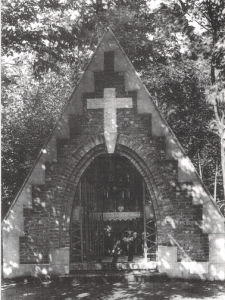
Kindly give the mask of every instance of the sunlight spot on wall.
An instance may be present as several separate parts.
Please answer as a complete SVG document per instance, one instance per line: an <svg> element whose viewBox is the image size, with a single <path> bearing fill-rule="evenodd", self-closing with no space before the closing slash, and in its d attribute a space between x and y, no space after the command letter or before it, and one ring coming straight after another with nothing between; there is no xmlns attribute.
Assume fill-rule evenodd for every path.
<svg viewBox="0 0 225 300"><path fill-rule="evenodd" d="M190 162L190 160L186 157L184 157L180 159L180 165L183 171L188 173L189 175L190 173L195 171L194 167Z"/></svg>
<svg viewBox="0 0 225 300"><path fill-rule="evenodd" d="M169 216L166 216L166 217L162 223L163 226L167 225L169 223L170 224L172 228L176 228L176 226L175 222L173 218Z"/></svg>
<svg viewBox="0 0 225 300"><path fill-rule="evenodd" d="M193 191L192 193L193 197L197 198L206 197L207 195L205 191L203 189L201 185L194 185L192 189ZM204 201L200 200L201 203L204 203L202 202Z"/></svg>
<svg viewBox="0 0 225 300"><path fill-rule="evenodd" d="M191 261L191 259L184 249L181 247L177 241L177 239L176 241L174 237L172 237L169 233L168 235L170 238L174 243L175 245L176 243L176 245L184 254L186 258L182 260L185 261Z"/></svg>
<svg viewBox="0 0 225 300"><path fill-rule="evenodd" d="M9 232L11 232L9 231L13 229L13 227L9 220L5 220L4 223L3 230Z"/></svg>
<svg viewBox="0 0 225 300"><path fill-rule="evenodd" d="M188 191L188 192L192 191L192 185L190 184L182 183L181 185L182 189L184 189Z"/></svg>
<svg viewBox="0 0 225 300"><path fill-rule="evenodd" d="M162 258L160 262L161 266L162 264L164 268L165 266L166 269L170 269L170 265L166 260Z"/></svg>
<svg viewBox="0 0 225 300"><path fill-rule="evenodd" d="M8 267L6 263L4 263L3 268L4 275L5 273L7 276L12 273L12 269L9 265Z"/></svg>
<svg viewBox="0 0 225 300"><path fill-rule="evenodd" d="M19 266L16 262L10 261L9 263L12 267L17 268L19 268Z"/></svg>
<svg viewBox="0 0 225 300"><path fill-rule="evenodd" d="M219 271L221 272L217 273L217 276L219 280L225 280L225 272L223 271Z"/></svg>
<svg viewBox="0 0 225 300"><path fill-rule="evenodd" d="M197 274L199 275L208 273L208 263L206 262L199 262L193 261L189 263L190 273L191 274Z"/></svg>
<svg viewBox="0 0 225 300"><path fill-rule="evenodd" d="M222 238L216 238L214 241L214 246L216 250L217 248L217 255L224 260L225 260L224 244L224 237Z"/></svg>
<svg viewBox="0 0 225 300"><path fill-rule="evenodd" d="M35 198L34 197L34 202L37 202L35 203L40 204L41 201L39 197Z"/></svg>

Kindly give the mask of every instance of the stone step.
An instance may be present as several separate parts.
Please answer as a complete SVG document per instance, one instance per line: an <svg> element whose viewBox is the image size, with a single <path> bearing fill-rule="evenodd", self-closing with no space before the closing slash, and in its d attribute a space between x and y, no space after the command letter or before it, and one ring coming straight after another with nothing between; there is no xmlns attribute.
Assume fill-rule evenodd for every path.
<svg viewBox="0 0 225 300"><path fill-rule="evenodd" d="M69 282L75 285L81 283L106 283L127 282L139 282L137 283L146 282L153 282L159 280L163 282L168 280L168 276L164 273L160 273L154 270L128 270L104 271L80 271L72 272L69 274L65 274L59 277L59 281L62 283Z"/></svg>

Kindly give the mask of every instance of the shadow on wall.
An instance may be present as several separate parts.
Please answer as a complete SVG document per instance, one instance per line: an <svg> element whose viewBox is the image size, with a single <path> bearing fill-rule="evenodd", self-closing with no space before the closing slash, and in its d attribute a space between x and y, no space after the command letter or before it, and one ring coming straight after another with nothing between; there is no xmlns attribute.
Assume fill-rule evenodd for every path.
<svg viewBox="0 0 225 300"><path fill-rule="evenodd" d="M160 273L167 273L169 277L188 278L196 278L214 280L214 279L221 280L225 280L225 264L222 258L225 254L220 252L224 250L224 239L221 234L221 238L217 238L213 245L219 254L217 261L210 263L206 261L204 262L199 262L191 259L188 252L186 252L185 247L181 246L178 240L174 238L171 234L168 234L171 246L158 246L158 260L157 264ZM10 260L4 261L3 259L3 269L4 277L9 278L11 277L26 276L42 277L48 280L52 275L69 274L69 249L49 249L50 255L48 252L48 263L43 263L43 250L40 244L39 249L38 249L31 246L26 255L27 255L26 259L31 259L31 263L20 264L20 259L19 254L15 252L15 261L12 256ZM15 242L15 239L19 239L18 232L18 227L13 227L9 220L6 220L3 225L3 236L10 236ZM167 216L164 221L166 226L169 224L174 229L180 226L173 217ZM178 258L177 254L179 251L184 254L182 260L178 262L177 259ZM49 207L38 201L44 211ZM53 206L52 210L56 217L58 212ZM34 236L31 240L31 245L35 244ZM59 225L57 220L55 220L55 226L58 227ZM13 232L16 232L17 234L13 236ZM201 227L201 223L196 224ZM214 248L209 250L214 251ZM12 212L12 219L13 217L13 210ZM9 252L12 253L11 249Z"/></svg>
<svg viewBox="0 0 225 300"><path fill-rule="evenodd" d="M69 257L65 255L62 259L63 250L58 249L60 246L57 241L50 243L49 228L57 234L59 234L60 220L60 209L53 205L51 193L42 189L44 174L46 170L46 163L56 156L56 151L50 147L46 147L42 151L38 160L37 174L43 173L39 182L34 182L34 174L29 183L25 182L23 194L20 203L15 203L8 216L3 222L3 244L7 243L5 248L3 245L3 269L5 277L26 275L38 276L42 275L47 277L53 274L64 274L69 272ZM203 233L209 233L209 261L200 262L191 259L188 251L186 251L185 245L181 245L180 240L172 234L168 234L168 240L170 241L171 247L159 245L158 254L158 267L161 272L167 272L169 276L178 277L199 276L201 279L206 278L216 278L221 280L225 279L225 275L224 266L225 262L224 253L224 221L215 204L210 200L210 196L203 187L193 166L189 160L182 152L177 145L176 141L170 136L170 140L166 142L169 146L169 150L171 154L171 158L178 160L178 174L179 178L184 179L184 183L178 183L177 180L173 180L169 183L175 194L179 194L182 190L186 190L191 197L191 205L195 206L202 205L201 219L192 220ZM166 227L169 223L173 231L180 227L179 219L168 214L162 222ZM69 136L65 126L68 122L65 117L57 126L57 138L61 137ZM184 261L177 262L177 253L183 253ZM164 128L164 134L170 132L162 121L160 127ZM22 246L24 242L18 243L20 239L25 239L24 245L29 245L28 249ZM37 189L33 191L31 185L37 183ZM35 223L37 214L40 217L37 224ZM179 196L177 201L174 205L179 205ZM36 196L32 200L31 194ZM182 232L184 236L189 233ZM20 260L24 258L24 263ZM194 182L191 184L187 182Z"/></svg>

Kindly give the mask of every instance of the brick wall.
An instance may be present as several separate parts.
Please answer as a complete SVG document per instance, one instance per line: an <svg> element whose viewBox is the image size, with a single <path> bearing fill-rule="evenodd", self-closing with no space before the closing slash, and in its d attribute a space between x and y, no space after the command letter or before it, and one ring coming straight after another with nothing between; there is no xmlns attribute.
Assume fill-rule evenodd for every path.
<svg viewBox="0 0 225 300"><path fill-rule="evenodd" d="M178 249L178 259L189 259L201 261L208 261L208 236L201 231L202 206L193 206L190 192L191 184L182 185L178 183L178 172L177 161L169 161L165 159L166 147L164 138L152 136L151 114L137 114L137 91L125 92L124 73L114 72L113 51L105 54L104 64L105 72L98 72L94 73L95 83L95 93L83 93L84 116L70 116L69 122L70 130L70 140L57 140L57 162L46 164L46 174L45 186L33 186L33 209L24 209L24 220L25 236L20 238L20 263L49 263L49 249L53 248L69 246L70 242L70 215L77 185L80 177L89 163L98 155L106 152L103 136L103 109L87 109L87 99L103 97L104 88L115 87L117 97L132 97L133 109L117 109L117 122L119 135L115 152L128 157L144 177L154 206L157 226L158 244L163 245L176 245Z"/></svg>

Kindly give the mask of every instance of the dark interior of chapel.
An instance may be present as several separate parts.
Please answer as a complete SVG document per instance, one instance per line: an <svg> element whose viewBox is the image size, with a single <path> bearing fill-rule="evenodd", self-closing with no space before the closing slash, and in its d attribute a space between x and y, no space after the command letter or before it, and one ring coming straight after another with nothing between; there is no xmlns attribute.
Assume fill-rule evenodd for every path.
<svg viewBox="0 0 225 300"><path fill-rule="evenodd" d="M142 177L136 168L126 157L118 155L110 155L101 155L94 160L87 169L84 175L89 184L95 185L96 189L102 192L104 200L102 204L103 206L102 208L104 212L115 212L124 211L140 211L143 205L142 202Z"/></svg>
<svg viewBox="0 0 225 300"><path fill-rule="evenodd" d="M95 260L100 261L107 256L113 256L116 247L119 255L128 256L132 249L132 255L143 256L143 233L144 229L143 202L143 178L135 166L124 156L114 154L110 155L107 154L99 156L93 160L84 173L80 181L80 199L79 205L81 208L81 217L73 217L74 226L81 226L81 233L78 238L82 240L80 248L81 256L81 261ZM77 206L74 206L72 214L76 216ZM78 258L73 261L80 260ZM77 243L75 248L77 249Z"/></svg>

